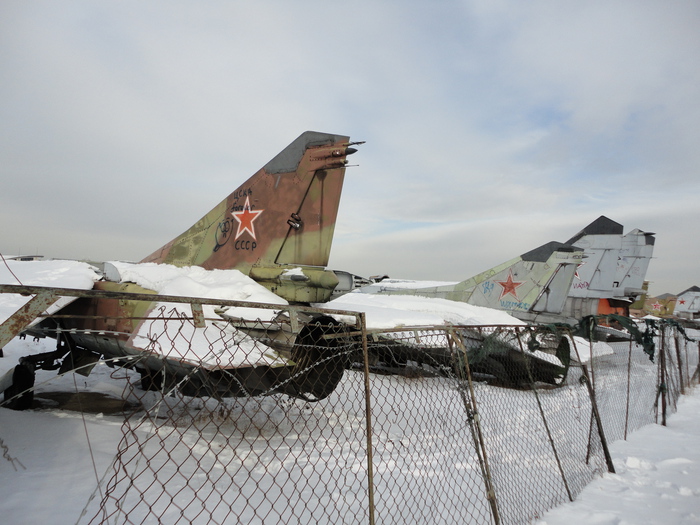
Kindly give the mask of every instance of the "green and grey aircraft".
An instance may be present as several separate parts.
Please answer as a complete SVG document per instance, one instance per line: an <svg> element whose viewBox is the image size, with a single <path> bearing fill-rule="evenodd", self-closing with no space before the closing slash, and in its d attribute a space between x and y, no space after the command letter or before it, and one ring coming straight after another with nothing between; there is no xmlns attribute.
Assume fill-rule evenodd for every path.
<svg viewBox="0 0 700 525"><path fill-rule="evenodd" d="M404 283L392 286L390 282L385 281L361 288L361 292L367 293L411 295L452 300L506 311L525 320L533 320L542 314L561 312L578 266L582 261L583 249L553 241L548 243L468 279L456 284L427 287L421 287L418 281L414 287L407 288Z"/></svg>
<svg viewBox="0 0 700 525"><path fill-rule="evenodd" d="M502 310L528 322L574 324L584 316L616 313L629 316L629 307L635 298L642 293L642 285L654 248L655 234L636 229L623 236L623 226L601 215L564 244L551 242L521 256L457 284L429 288L421 287L419 282L407 289L405 284L393 284L386 281L363 288L366 293L412 294L430 297L439 297Z"/></svg>
<svg viewBox="0 0 700 525"><path fill-rule="evenodd" d="M459 283L419 288L420 283L385 280L360 288L359 292L394 295L412 295L436 299L446 299L506 311L519 318L530 317L533 321L542 315L559 313L564 306L576 269L582 260L583 249L553 241ZM566 337L542 334L538 339L542 351L555 354L559 364L532 352L525 355L517 337L495 332L493 337L484 337L480 331L461 327L456 332L468 350L470 368L474 372L484 374L503 386L519 386L528 379L558 385L566 376L570 350ZM376 359L391 366L411 360L421 360L420 355L429 354L430 360L444 366L449 364L451 357L450 349L419 347L411 342L400 342L384 336L381 342L385 347Z"/></svg>

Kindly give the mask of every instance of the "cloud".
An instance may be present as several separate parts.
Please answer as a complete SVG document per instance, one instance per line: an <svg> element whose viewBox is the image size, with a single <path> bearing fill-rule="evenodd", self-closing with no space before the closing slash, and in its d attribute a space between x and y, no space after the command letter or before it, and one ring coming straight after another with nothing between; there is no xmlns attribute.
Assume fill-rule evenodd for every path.
<svg viewBox="0 0 700 525"><path fill-rule="evenodd" d="M0 250L35 249L48 255L137 259L181 232L306 129L342 133L367 142L352 160L361 166L348 170L332 257L335 267L357 272L386 272L400 277L463 278L548 241L566 239L602 213L631 228L658 230L657 258L648 272L660 292L697 284L698 274L675 255L700 256L683 236L685 225L697 223L700 211L696 203L700 105L698 56L700 9L695 2L553 2L549 1L357 2L349 6L324 2L188 3L21 2L9 0L0 17L0 176L0 219L6 225Z"/></svg>

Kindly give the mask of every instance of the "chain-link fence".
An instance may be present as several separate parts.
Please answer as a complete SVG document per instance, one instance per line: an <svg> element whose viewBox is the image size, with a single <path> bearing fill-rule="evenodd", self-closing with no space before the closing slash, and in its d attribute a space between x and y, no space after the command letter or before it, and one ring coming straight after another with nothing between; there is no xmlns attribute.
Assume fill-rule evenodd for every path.
<svg viewBox="0 0 700 525"><path fill-rule="evenodd" d="M649 334L654 345L652 350L645 348L631 340L612 342L607 345L608 352L597 356L588 364L607 439L613 441L624 439L632 432L649 423L665 423L664 414L675 412L678 398L693 382L693 375L698 368L700 349L698 341L699 332L695 330L684 330L674 323L659 322L651 325Z"/></svg>
<svg viewBox="0 0 700 525"><path fill-rule="evenodd" d="M700 360L700 345L697 341L697 331L695 339L689 337L685 330L674 323L660 325L658 337L660 344L658 354L658 364L657 383L655 407L656 420L665 426L667 413L676 412L678 399L691 384L693 374L697 379L698 364Z"/></svg>
<svg viewBox="0 0 700 525"><path fill-rule="evenodd" d="M246 322L219 303L215 315L204 306L204 318L171 306L154 308L134 333L115 336L116 347L103 347L112 354L95 366L112 366L123 387L124 409L119 419L122 436L112 462L86 504L80 523L445 523L527 524L551 507L572 499L595 477L612 468L606 441L619 438L675 409L678 395L689 386L698 366L698 345L672 326L664 326L655 334L656 352L654 361L634 342L609 343L581 358L587 343L565 331L549 332L525 326L477 326L405 327L395 330L365 330L362 314L274 306L274 315ZM59 346L76 351L104 333L58 330Z"/></svg>

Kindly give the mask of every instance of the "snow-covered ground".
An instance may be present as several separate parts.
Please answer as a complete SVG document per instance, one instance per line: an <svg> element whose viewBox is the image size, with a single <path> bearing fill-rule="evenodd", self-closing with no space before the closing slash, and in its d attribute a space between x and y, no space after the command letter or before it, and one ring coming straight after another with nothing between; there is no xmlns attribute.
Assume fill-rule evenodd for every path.
<svg viewBox="0 0 700 525"><path fill-rule="evenodd" d="M235 472L234 493L267 484L271 474L280 498L304 499L287 523L301 523L317 491L337 523L365 523L365 507L353 507L353 499L367 490L362 481L365 458L362 433L361 373L348 374L327 404L308 405L296 399L282 405L277 398L253 399L236 406L235 417L219 428L208 423L199 431L185 428L162 441L180 466L162 464L176 476L170 483L180 495L189 468L204 475L199 464L193 466L185 460L192 450L217 451L213 473L225 466ZM124 434L121 414L78 412L68 407L51 409L52 392L103 392L116 399L126 390L125 370L111 370L101 364L87 379L69 374L58 379L53 372L41 372L38 384L45 408L21 413L0 408L0 514L6 523L89 523L113 472L112 465ZM583 490L574 503L568 503L540 517L539 525L568 525L585 522L606 525L673 523L687 525L699 522L700 494L700 388L680 400L677 414L670 415L667 428L649 424L610 446L617 474L605 474ZM434 484L434 477L456 472L449 462L466 452L458 444L469 438L464 429L449 419L450 407L459 413L459 398L445 405L435 399L435 391L451 396L456 394L443 379L414 381L399 377L375 376L372 383L377 433L375 447L377 498L380 523L451 523L445 516L431 515L433 509L453 503L438 499L435 492L427 491L419 503L405 499L421 483ZM505 447L492 456L492 469L497 480L520 462L530 464L531 458L524 459L511 425L524 422L520 401L528 393L480 386L476 389L486 433L504 442ZM581 395L556 389L542 392L543 403L556 402L559 407L579 407L580 414L588 414ZM46 341L14 340L7 347L8 358L0 359L0 367L8 366L19 354L45 350ZM338 483L354 493L329 502L328 489ZM318 425L314 439L304 438L310 416ZM325 477L336 463L345 476L339 480ZM284 516L285 506L270 504L274 516ZM249 436L251 427L255 433L236 444L231 437L241 433ZM430 434L432 455L427 455L422 447ZM520 475L539 476L532 467L521 469ZM226 492L222 499L232 505L242 505ZM324 485L302 485L306 475ZM146 496L155 500L160 485L153 486ZM440 422L440 436L431 430L436 416ZM517 490L522 489L524 479L509 480ZM163 461L154 454L150 463L160 465ZM122 523L123 516L110 518L109 523ZM547 450L546 441L538 439L537 447ZM253 514L251 523L268 523ZM147 436L154 431L138 430L136 435ZM478 477L469 490L479 491ZM396 412L398 399L402 399L402 412ZM479 516L488 516L482 502ZM418 422L418 426L406 426L408 420ZM587 432L587 416L581 419ZM203 516L195 523L207 523ZM606 382L609 389L619 388ZM138 520L139 510L131 517Z"/></svg>
<svg viewBox="0 0 700 525"><path fill-rule="evenodd" d="M367 490L361 480L364 461L361 374L348 372L327 403L308 405L300 400L254 399L233 403L232 417L216 428L184 429L165 439L180 467L163 462L164 472L173 471L167 488L182 496L194 490L183 477L187 455L201 448L204 458L217 458L208 468L224 473L237 465L223 500L235 506L249 503L237 498L238 490L255 490L267 482L280 503L255 501L261 508L270 503L270 518L263 522L253 510L250 522L303 523L314 505L324 505L332 522L365 523L365 510L352 495ZM65 396L77 392L107 395L113 403L126 392L127 401L138 402L128 384L129 371L109 369L101 363L89 377L40 371L37 378L37 397L42 398L42 408L22 413L0 408L0 515L6 523L88 523L95 512L125 434L120 410L111 415L105 407L122 405L100 401L100 413L80 412L65 404ZM462 419L448 419L458 413L462 403L455 388L444 378L415 380L389 376L372 377L376 429L377 501L380 523L450 522L435 510L453 503L445 485L436 492L425 491L419 501L411 501L407 488L430 484L448 474L452 491L471 468L452 461L466 453L460 444L471 439ZM626 525L659 523L700 524L700 393L696 390L681 400L667 427L648 425L630 434L628 440L611 444L617 474L605 474L585 488L574 503L567 503L540 517L539 525L585 523ZM349 294L329 304L333 308L366 312L370 327L386 328L398 326L441 324L514 324L505 313L451 302L390 295L381 303L368 294ZM535 471L524 463L541 465L536 457L523 460L518 445L523 439L514 426L532 421L520 408L527 393L484 386L476 387L486 435L503 443L493 458L494 477L509 475L509 464L519 472L506 481L518 489ZM211 275L176 274L164 279L165 269L120 266L121 272L145 286L175 294L206 295L201 285L217 287ZM562 412L572 410L587 436L589 411L580 385L572 389L555 389L542 393L542 403ZM613 399L620 396L623 387L615 381L626 378L626 368L607 345L593 351L603 356L597 379ZM5 349L6 357L0 360L0 376L16 364L18 356L50 350L50 342L14 339ZM654 368L642 354L634 365L649 373L650 391L635 394L649 415L654 395ZM162 502L164 521L177 519L179 510ZM47 286L60 271L55 266L43 273ZM319 423L313 436L302 423L311 417ZM80 285L88 289L93 275L82 265L79 272L89 280ZM140 428L133 436L159 435L159 431ZM487 511L482 497L477 505L481 523ZM435 391L449 399L445 406L436 404ZM159 484L146 492L157 500ZM479 493L479 483L460 488ZM110 517L109 523L122 523L124 515ZM317 485L299 485L306 475ZM212 504L220 514L226 515L225 506ZM290 510L287 500L303 502ZM243 435L237 447L230 436ZM53 285L72 287L63 281L53 281ZM192 472L201 473L202 466L196 463ZM206 514L194 520L206 524ZM462 502L464 513L474 510ZM543 439L536 446L547 448ZM525 439L535 439L530 430ZM430 449L421 448L429 440Z"/></svg>
<svg viewBox="0 0 700 525"><path fill-rule="evenodd" d="M700 389L696 388L679 401L677 413L670 416L666 427L654 424L648 425L631 434L626 441L617 441L610 446L616 472L595 480L582 491L574 502L564 504L548 512L536 524L541 525L563 525L584 524L607 525L658 525L662 524L687 525L700 523Z"/></svg>

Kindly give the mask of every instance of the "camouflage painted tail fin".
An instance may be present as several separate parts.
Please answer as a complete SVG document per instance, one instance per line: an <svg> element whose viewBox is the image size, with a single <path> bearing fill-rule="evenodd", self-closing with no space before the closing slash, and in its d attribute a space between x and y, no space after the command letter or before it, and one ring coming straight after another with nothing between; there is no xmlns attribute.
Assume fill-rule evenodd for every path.
<svg viewBox="0 0 700 525"><path fill-rule="evenodd" d="M199 266L209 269L238 269L292 302L314 302L327 300L338 281L333 272L323 270L328 261L343 183L347 156L356 151L349 142L349 137L308 131L300 136L188 230L141 261L166 263L178 266Z"/></svg>

